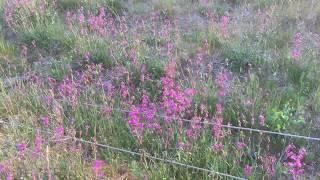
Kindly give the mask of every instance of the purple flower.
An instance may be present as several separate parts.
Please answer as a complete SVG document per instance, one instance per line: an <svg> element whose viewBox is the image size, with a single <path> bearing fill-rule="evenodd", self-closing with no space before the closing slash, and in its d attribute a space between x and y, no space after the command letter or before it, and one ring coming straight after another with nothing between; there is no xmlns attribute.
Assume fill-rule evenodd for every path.
<svg viewBox="0 0 320 180"><path fill-rule="evenodd" d="M62 125L59 126L54 129L54 137L56 138L60 138L64 136L64 126Z"/></svg>
<svg viewBox="0 0 320 180"><path fill-rule="evenodd" d="M265 118L261 113L259 116L259 122L261 126L264 126L265 124Z"/></svg>
<svg viewBox="0 0 320 180"><path fill-rule="evenodd" d="M58 92L60 96L68 101L74 106L75 106L78 98L79 90L80 92L79 87L80 86L79 82L77 82L72 78L70 78L66 76L63 80L58 86Z"/></svg>
<svg viewBox="0 0 320 180"><path fill-rule="evenodd" d="M298 175L303 174L304 170L303 169L304 164L303 160L306 154L306 152L305 148L302 148L298 150L293 144L289 144L286 148L285 151L285 155L286 161L285 159L284 165L289 169L289 173L293 176L294 179L297 179Z"/></svg>
<svg viewBox="0 0 320 180"><path fill-rule="evenodd" d="M271 155L267 155L261 158L263 168L268 174L272 176L276 173L275 164L277 160L275 156Z"/></svg>
<svg viewBox="0 0 320 180"><path fill-rule="evenodd" d="M0 163L0 173L3 173L4 172L6 168L5 165Z"/></svg>
<svg viewBox="0 0 320 180"><path fill-rule="evenodd" d="M301 56L302 52L301 54L301 48L303 39L302 38L302 34L300 33L296 33L294 38L294 42L293 49L291 53L291 56L296 60L298 60Z"/></svg>
<svg viewBox="0 0 320 180"><path fill-rule="evenodd" d="M6 177L6 180L13 180L13 173L11 172L9 172Z"/></svg>
<svg viewBox="0 0 320 180"><path fill-rule="evenodd" d="M215 143L217 144L213 144L211 147L211 149L215 152L219 152L223 150L224 146L222 143Z"/></svg>
<svg viewBox="0 0 320 180"><path fill-rule="evenodd" d="M102 169L104 165L105 164L103 160L95 160L93 164L92 165L92 169L97 177L102 177L104 176L104 172L103 174Z"/></svg>
<svg viewBox="0 0 320 180"><path fill-rule="evenodd" d="M221 139L223 136L223 131L222 127L223 123L223 116L222 112L223 110L223 106L219 103L217 103L216 106L216 110L214 118L214 123L212 129L212 133L213 137L217 140Z"/></svg>
<svg viewBox="0 0 320 180"><path fill-rule="evenodd" d="M43 140L41 136L40 131L38 131L36 135L34 143L35 143L35 152L38 153L41 151L41 148Z"/></svg>
<svg viewBox="0 0 320 180"><path fill-rule="evenodd" d="M222 33L225 38L229 37L228 36L228 26L230 21L230 17L226 15L224 15L220 20L220 24Z"/></svg>
<svg viewBox="0 0 320 180"><path fill-rule="evenodd" d="M49 117L48 116L44 116L40 118L42 123L45 127L48 127L49 125Z"/></svg>
<svg viewBox="0 0 320 180"><path fill-rule="evenodd" d="M245 143L241 142L237 142L236 144L236 148L239 150L240 150L246 147L247 145Z"/></svg>
<svg viewBox="0 0 320 180"><path fill-rule="evenodd" d="M187 109L187 108L191 106L193 96L194 96L195 92L196 91L190 88L183 90L180 86L175 84L174 78L176 73L175 66L175 61L168 63L165 69L165 76L161 78L162 86L162 106L165 112L166 120L168 123L171 122L174 117L178 117L182 115Z"/></svg>
<svg viewBox="0 0 320 180"><path fill-rule="evenodd" d="M20 143L16 145L16 147L17 151L22 152L26 150L27 146L25 143Z"/></svg>
<svg viewBox="0 0 320 180"><path fill-rule="evenodd" d="M137 136L141 136L144 131L145 127L155 132L161 130L161 129L160 125L156 122L154 122L154 119L156 111L155 105L149 102L149 98L147 95L143 95L141 100L141 104L137 105L133 105L130 109L130 111L128 115L128 124L129 124L133 134Z"/></svg>
<svg viewBox="0 0 320 180"><path fill-rule="evenodd" d="M215 82L218 88L218 94L220 97L224 97L226 95L227 89L227 82L229 78L228 77L227 73L225 71L221 71L217 76L215 80Z"/></svg>
<svg viewBox="0 0 320 180"><path fill-rule="evenodd" d="M247 164L247 166L246 164L243 170L244 175L247 177L249 177L252 173L253 167Z"/></svg>

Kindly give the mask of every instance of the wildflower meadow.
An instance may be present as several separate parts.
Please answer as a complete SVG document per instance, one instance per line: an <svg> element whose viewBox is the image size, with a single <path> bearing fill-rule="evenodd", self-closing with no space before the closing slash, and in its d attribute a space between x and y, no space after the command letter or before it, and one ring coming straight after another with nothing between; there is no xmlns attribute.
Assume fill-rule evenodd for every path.
<svg viewBox="0 0 320 180"><path fill-rule="evenodd" d="M10 180L17 179L47 180L62 179L109 179L150 180L167 179L196 180L208 179L289 180L320 179L320 1L316 0L0 0L0 179Z"/></svg>

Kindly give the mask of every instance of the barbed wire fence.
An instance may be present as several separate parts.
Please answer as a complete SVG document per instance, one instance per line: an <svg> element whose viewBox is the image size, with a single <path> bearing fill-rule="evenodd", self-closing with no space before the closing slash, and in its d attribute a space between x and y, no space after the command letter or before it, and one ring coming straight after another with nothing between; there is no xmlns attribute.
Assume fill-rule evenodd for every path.
<svg viewBox="0 0 320 180"><path fill-rule="evenodd" d="M309 140L314 141L320 141L320 138L316 137L306 136L288 133L272 131L259 129L254 128L250 128L238 126L224 124L222 127L228 129L233 129L245 131L255 132L265 134L277 135L294 138ZM170 118L183 121L186 122L192 122L192 120L190 119L181 118L177 117L172 117L156 114L155 115L156 117L163 118L165 119ZM99 108L102 108L106 106L101 105L85 103L80 103L83 105ZM112 107L109 109L125 113L129 113L130 111L130 110L118 108L112 108ZM202 124L215 125L215 123L213 122L202 121L196 123Z"/></svg>
<svg viewBox="0 0 320 180"><path fill-rule="evenodd" d="M74 140L85 144L92 145L102 148L111 150L136 156L144 157L166 163L183 167L190 169L201 171L229 178L236 179L246 179L246 178L235 176L228 174L208 169L191 165L190 164L186 164L173 160L152 156L148 154L144 154L121 148L112 146L107 144L103 144L78 138L67 136L65 136L61 139L51 141L59 141ZM263 134L277 135L294 138L307 140L312 141L320 141L320 138L316 137L293 134L281 132L271 131L252 128L248 128L244 127L229 125L222 125L223 128L245 131L255 132ZM0 119L0 124L5 124L13 126L18 126L23 128L28 127L20 124L14 124ZM86 103L80 103L84 105L91 107L101 108L106 107L103 105L94 104ZM131 111L126 109L116 108L110 108L114 111L117 111L125 113L129 113ZM180 120L186 122L193 122L189 119L180 118L176 117L173 119ZM204 122L197 122L200 124L204 124L213 125L216 123L203 121ZM163 118L169 118L168 116L158 115L160 114L155 114L156 117ZM47 131L41 130L41 131L50 134L54 133L51 131ZM34 130L33 128L30 129Z"/></svg>
<svg viewBox="0 0 320 180"><path fill-rule="evenodd" d="M108 149L110 150L119 152L124 153L135 156L143 157L159 161L173 165L175 165L183 167L190 169L201 171L221 176L234 179L241 180L246 180L246 178L235 176L228 174L208 169L195 166L188 164L183 163L173 160L158 157L149 155L149 154L144 153L140 153L129 150L122 148L112 146L107 144L103 144L91 141L85 140L80 138L76 138L68 136L59 137L62 139L53 140L49 142L59 141L72 140L86 144L96 146L102 148ZM12 125L11 123L0 120L0 124L3 124ZM39 130L42 132L49 134L53 134L53 132L51 131ZM17 126L20 126L19 127L32 129L32 128L19 124ZM30 152L34 153L36 152L32 150L27 148L26 150ZM14 146L15 144L11 142L10 144Z"/></svg>

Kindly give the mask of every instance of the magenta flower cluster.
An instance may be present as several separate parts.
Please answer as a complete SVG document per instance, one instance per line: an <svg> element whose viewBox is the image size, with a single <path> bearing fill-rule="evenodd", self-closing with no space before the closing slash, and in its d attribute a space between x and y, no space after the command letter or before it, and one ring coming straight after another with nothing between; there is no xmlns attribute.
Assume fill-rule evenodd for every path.
<svg viewBox="0 0 320 180"><path fill-rule="evenodd" d="M223 113L222 115L223 108L222 104L218 103L217 105L216 103L216 110L214 118L214 124L212 128L212 134L215 139L216 140L220 140L223 136L223 131L222 127L223 121Z"/></svg>
<svg viewBox="0 0 320 180"><path fill-rule="evenodd" d="M248 145L243 142L237 142L236 144L236 148L239 150L241 150L245 148L246 147L248 147L246 146Z"/></svg>
<svg viewBox="0 0 320 180"><path fill-rule="evenodd" d="M105 32L106 20L105 22L106 13L104 8L102 8L104 7L100 8L99 13L97 16L95 16L91 14L88 19L88 24L90 29L93 31L97 32L101 34L104 34Z"/></svg>
<svg viewBox="0 0 320 180"><path fill-rule="evenodd" d="M42 147L43 141L40 131L37 131L34 142L34 147L35 145L34 149L35 153L40 153Z"/></svg>
<svg viewBox="0 0 320 180"><path fill-rule="evenodd" d="M222 71L218 73L216 77L215 82L217 86L218 90L218 94L220 97L224 97L226 95L228 86L227 85L228 79L229 81L228 75L226 71Z"/></svg>
<svg viewBox="0 0 320 180"><path fill-rule="evenodd" d="M79 93L79 83L72 78L71 78L67 76L63 79L63 81L59 84L58 88L58 92L61 97L69 102L74 106L77 104L77 101Z"/></svg>
<svg viewBox="0 0 320 180"><path fill-rule="evenodd" d="M94 32L99 34L102 35L114 35L120 31L121 31L120 28L117 28L114 18L106 12L105 8L101 7L99 10L98 14L96 16L93 12L89 12L85 13L82 6L82 8L78 9L78 11L74 13L74 12L67 11L65 15L65 17L66 23L69 29L73 29L74 25L79 25L81 35L86 35L90 32Z"/></svg>
<svg viewBox="0 0 320 180"><path fill-rule="evenodd" d="M252 173L253 167L247 164L246 164L243 170L244 175L247 177L249 177Z"/></svg>
<svg viewBox="0 0 320 180"><path fill-rule="evenodd" d="M300 33L296 33L294 38L293 47L291 54L292 58L296 60L298 60L301 56L302 40L302 34Z"/></svg>
<svg viewBox="0 0 320 180"><path fill-rule="evenodd" d="M54 134L53 136L55 139L59 139L63 137L64 135L64 126L62 125L57 126L54 130Z"/></svg>
<svg viewBox="0 0 320 180"><path fill-rule="evenodd" d="M22 152L24 152L26 150L27 146L28 145L24 143L20 143L16 145L16 147L17 151Z"/></svg>
<svg viewBox="0 0 320 180"><path fill-rule="evenodd" d="M166 119L164 119L168 122L171 122L174 117L180 117L191 105L193 96L195 95L195 90L191 88L188 88L184 90L178 85L176 84L174 80L175 74L175 69L174 64L169 64L166 68L166 74L165 76L161 78L162 86L162 106L165 112Z"/></svg>
<svg viewBox="0 0 320 180"><path fill-rule="evenodd" d="M212 145L211 148L213 152L219 152L223 150L224 146L222 143L216 143Z"/></svg>
<svg viewBox="0 0 320 180"><path fill-rule="evenodd" d="M276 172L275 163L276 165L277 158L273 155L268 155L261 157L262 166L265 171L266 171L269 176L273 176Z"/></svg>
<svg viewBox="0 0 320 180"><path fill-rule="evenodd" d="M225 15L221 17L220 22L221 31L224 37L227 38L229 35L228 31L228 27L230 22L230 17L227 15Z"/></svg>
<svg viewBox="0 0 320 180"><path fill-rule="evenodd" d="M92 169L96 177L101 178L105 177L105 175L103 171L103 166L104 168L105 164L103 160L95 160L92 165Z"/></svg>
<svg viewBox="0 0 320 180"><path fill-rule="evenodd" d="M41 122L43 125L43 126L48 127L49 125L49 117L48 116L44 116L40 118Z"/></svg>
<svg viewBox="0 0 320 180"><path fill-rule="evenodd" d="M146 94L142 96L141 104L137 105L133 105L130 109L128 121L128 123L130 126L131 130L134 135L140 136L144 132L145 128L149 129L153 131L159 131L161 128L159 124L155 120L156 107L152 102L151 104L149 98Z"/></svg>
<svg viewBox="0 0 320 180"><path fill-rule="evenodd" d="M30 1L28 0L9 0L11 1L6 1L6 5L4 9L4 19L6 23L9 27L12 27L14 23L14 17L16 10L22 7L27 7L29 5Z"/></svg>
<svg viewBox="0 0 320 180"><path fill-rule="evenodd" d="M306 153L306 152L305 148L300 148L299 150L292 144L290 144L286 147L285 152L285 160L284 165L289 169L289 173L293 176L294 179L297 179L298 175L302 174L304 171L303 167L305 164L303 161L305 157Z"/></svg>
<svg viewBox="0 0 320 180"><path fill-rule="evenodd" d="M201 123L201 117L195 116L191 119L190 125L189 123L189 127L186 132L187 137L194 139L197 139L195 138L199 137L201 128L202 127L200 123Z"/></svg>

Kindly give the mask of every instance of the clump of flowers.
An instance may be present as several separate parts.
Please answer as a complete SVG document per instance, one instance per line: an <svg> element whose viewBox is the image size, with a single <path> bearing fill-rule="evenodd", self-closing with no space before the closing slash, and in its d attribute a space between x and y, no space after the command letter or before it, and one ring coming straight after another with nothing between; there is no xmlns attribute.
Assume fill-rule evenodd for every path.
<svg viewBox="0 0 320 180"><path fill-rule="evenodd" d="M296 60L297 60L301 57L301 53L302 39L302 34L300 33L296 33L294 38L294 42L292 43L294 43L293 48L291 54L292 58Z"/></svg>
<svg viewBox="0 0 320 180"><path fill-rule="evenodd" d="M16 148L18 152L24 152L26 150L27 146L28 145L24 143L20 143L16 145Z"/></svg>
<svg viewBox="0 0 320 180"><path fill-rule="evenodd" d="M218 73L216 77L215 82L218 88L218 94L220 97L224 97L226 95L227 91L227 86L228 88L227 83L228 79L229 79L226 71L222 71Z"/></svg>
<svg viewBox="0 0 320 180"><path fill-rule="evenodd" d="M95 160L92 165L92 169L96 177L102 178L106 176L105 175L103 171L102 171L105 164L103 160Z"/></svg>
<svg viewBox="0 0 320 180"><path fill-rule="evenodd" d="M243 170L244 175L247 177L249 177L252 173L253 167L247 164L246 164Z"/></svg>
<svg viewBox="0 0 320 180"><path fill-rule="evenodd" d="M192 118L190 123L189 126L188 130L186 131L186 135L190 138L195 139L200 135L201 123L200 125L201 120L201 117L198 117L196 116Z"/></svg>
<svg viewBox="0 0 320 180"><path fill-rule="evenodd" d="M176 63L172 62L167 65L167 66L165 70L165 76L161 78L162 86L162 106L165 112L166 119L164 119L168 122L171 122L174 117L178 117L183 115L181 114L186 111L188 107L190 107L192 102L192 98L195 94L195 90L188 88L184 90L178 85L175 83L174 79L176 71L175 68L175 64Z"/></svg>
<svg viewBox="0 0 320 180"><path fill-rule="evenodd" d="M228 30L228 28L230 21L230 17L227 15L225 15L221 17L220 22L221 31L225 39L226 38L229 36Z"/></svg>
<svg viewBox="0 0 320 180"><path fill-rule="evenodd" d="M162 130L161 129L160 124L154 120L156 110L155 106L152 102L151 104L149 98L147 95L143 95L141 100L141 104L137 105L133 105L130 109L128 120L128 123L130 127L133 134L138 137L141 142L143 140L141 139L145 129L146 128L154 132Z"/></svg>
<svg viewBox="0 0 320 180"><path fill-rule="evenodd" d="M97 33L101 35L106 35L109 31L112 35L116 33L116 29L114 20L112 16L111 15L107 15L107 13L104 7L100 7L98 14L96 16L94 13L90 12L86 14L84 12L84 8L82 7L77 11L79 12L74 13L67 11L65 15L65 20L68 27L70 29L76 25L80 26L80 32L82 35L86 35L90 32L92 32Z"/></svg>
<svg viewBox="0 0 320 180"><path fill-rule="evenodd" d="M222 143L216 143L212 145L211 148L213 152L219 152L223 150L224 146Z"/></svg>
<svg viewBox="0 0 320 180"><path fill-rule="evenodd" d="M236 144L236 148L239 150L241 150L246 147L248 146L243 142L237 142Z"/></svg>
<svg viewBox="0 0 320 180"><path fill-rule="evenodd" d="M3 173L4 172L6 167L5 166L5 165L0 163L0 173Z"/></svg>
<svg viewBox="0 0 320 180"><path fill-rule="evenodd" d="M41 149L43 141L42 137L39 130L38 132L37 130L36 136L34 142L34 147L35 145L34 150L37 154L38 153L42 150Z"/></svg>
<svg viewBox="0 0 320 180"><path fill-rule="evenodd" d="M58 139L63 137L64 135L64 126L62 125L57 126L54 130L54 135L53 135L55 139Z"/></svg>
<svg viewBox="0 0 320 180"><path fill-rule="evenodd" d="M40 118L42 124L46 127L50 126L49 125L49 117L48 116L44 116Z"/></svg>
<svg viewBox="0 0 320 180"><path fill-rule="evenodd" d="M204 65L203 60L205 57L209 55L209 43L207 38L203 40L203 42L202 46L198 48L196 53L194 61L193 62L190 58L191 63L196 66L200 66Z"/></svg>
<svg viewBox="0 0 320 180"><path fill-rule="evenodd" d="M222 115L223 108L221 104L219 103L217 104L216 105L216 110L214 118L214 122L212 130L213 137L217 140L220 140L223 136L223 131L222 127L223 121L223 113Z"/></svg>
<svg viewBox="0 0 320 180"><path fill-rule="evenodd" d="M105 20L106 14L105 10L102 6L99 10L99 14L96 16L95 16L91 14L88 19L88 23L90 30L97 32L101 34L105 34L105 30L106 22Z"/></svg>
<svg viewBox="0 0 320 180"><path fill-rule="evenodd" d="M79 91L79 83L74 80L74 79L67 76L63 79L63 80L58 86L58 92L61 97L65 100L69 102L69 103L74 106L78 103L77 102Z"/></svg>
<svg viewBox="0 0 320 180"><path fill-rule="evenodd" d="M79 80L82 84L86 85L91 83L98 78L99 78L100 75L103 69L102 64L95 64L94 63L86 65L86 70L85 70L80 74L79 75Z"/></svg>
<svg viewBox="0 0 320 180"><path fill-rule="evenodd" d="M125 82L121 82L120 89L120 94L123 99L125 99L129 97L129 89L127 85L126 86Z"/></svg>
<svg viewBox="0 0 320 180"><path fill-rule="evenodd" d="M260 114L259 117L259 124L262 126L266 125L265 124L265 119L264 115Z"/></svg>
<svg viewBox="0 0 320 180"><path fill-rule="evenodd" d="M276 171L275 166L275 162L276 164L277 158L275 156L271 155L267 155L262 157L261 158L262 166L265 171L266 171L269 176L271 176L275 175Z"/></svg>
<svg viewBox="0 0 320 180"><path fill-rule="evenodd" d="M295 179L304 172L303 167L305 164L303 161L306 154L306 152L305 148L298 149L292 144L290 144L286 147L285 152L285 159L284 164L289 170L289 172L293 177Z"/></svg>
<svg viewBox="0 0 320 180"><path fill-rule="evenodd" d="M30 0L6 0L5 2L4 15L4 19L7 25L11 28L17 28L22 25L24 26L24 27L29 25L34 21L32 21L35 16L37 16L39 22L40 21L45 20L42 18L47 18L49 13L46 14L49 4L47 1L43 0L32 1ZM50 5L51 6L55 6L54 0Z"/></svg>

